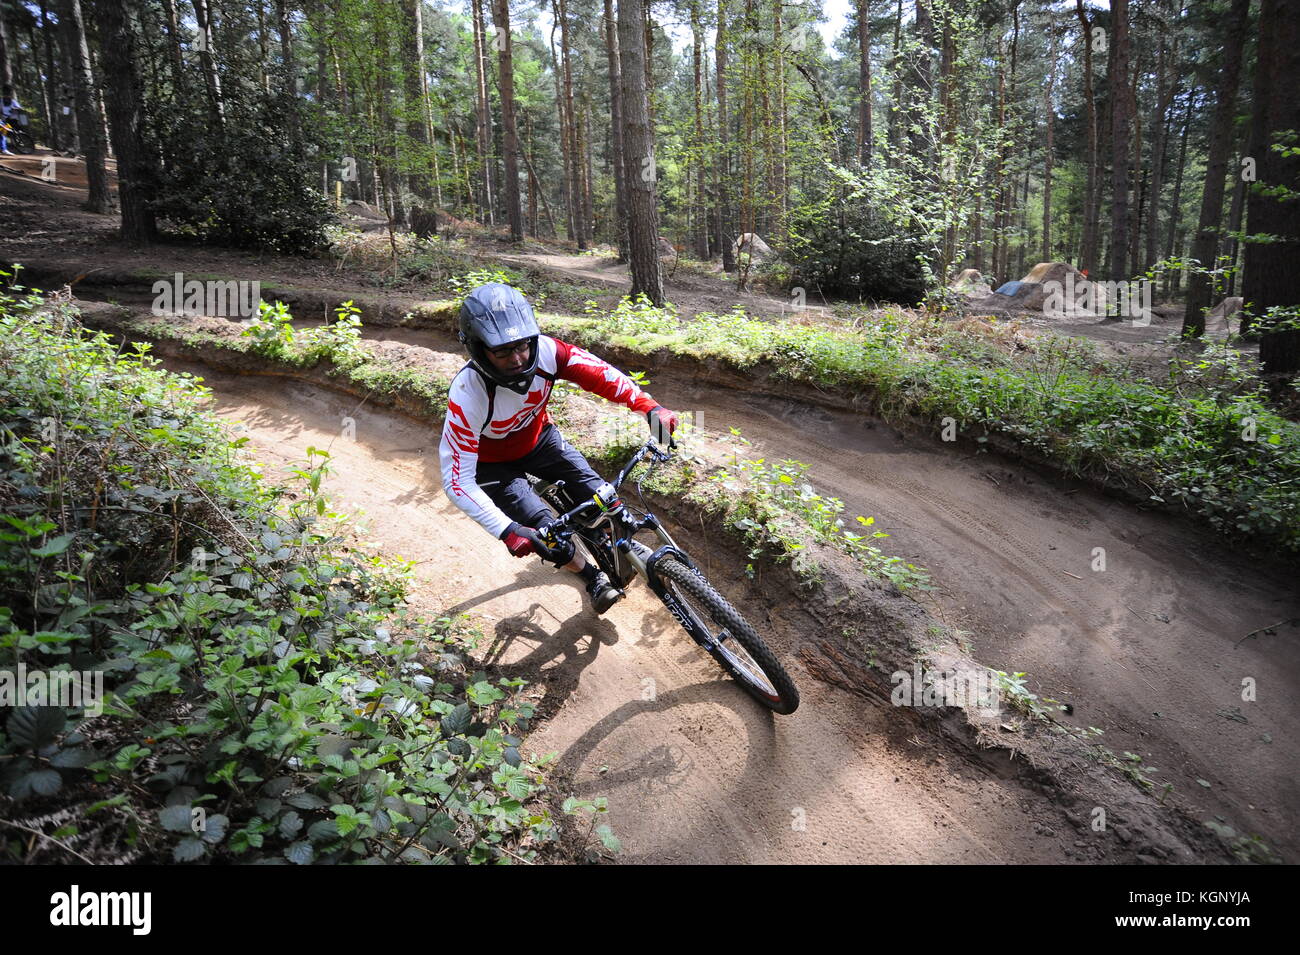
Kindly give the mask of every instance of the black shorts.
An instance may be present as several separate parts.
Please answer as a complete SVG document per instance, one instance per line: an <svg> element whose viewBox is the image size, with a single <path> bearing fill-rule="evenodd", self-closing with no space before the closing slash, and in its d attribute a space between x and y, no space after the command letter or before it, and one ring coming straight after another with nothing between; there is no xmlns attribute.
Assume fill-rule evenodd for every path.
<svg viewBox="0 0 1300 955"><path fill-rule="evenodd" d="M582 454L572 447L553 424L547 424L534 449L519 459L506 462L478 463L476 475L477 483L497 506L513 520L525 526L535 528L555 516L553 510L536 494L526 476L530 474L547 482L566 481L564 493L573 500L580 500L593 494L604 481L591 467Z"/></svg>

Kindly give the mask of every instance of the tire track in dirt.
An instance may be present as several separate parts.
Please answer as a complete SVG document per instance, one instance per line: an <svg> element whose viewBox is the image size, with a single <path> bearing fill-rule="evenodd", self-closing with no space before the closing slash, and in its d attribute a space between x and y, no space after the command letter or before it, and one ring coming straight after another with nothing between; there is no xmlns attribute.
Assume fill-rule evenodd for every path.
<svg viewBox="0 0 1300 955"><path fill-rule="evenodd" d="M1300 615L1300 596L1286 572L1249 562L1196 530L996 458L964 458L867 418L781 399L740 395L669 374L658 376L664 401L699 410L714 426L736 425L761 455L815 462L810 474L819 490L845 500L847 515L873 515L891 535L882 549L929 566L945 590L937 598L944 617L973 632L974 656L987 666L1028 673L1033 692L1059 697L1075 708L1065 721L1105 728L1101 741L1118 754L1127 750L1142 756L1158 786L1168 781L1208 819L1220 814L1239 830L1263 834L1273 847L1292 857L1300 850L1296 813L1300 800L1295 746L1300 720L1293 689L1300 683L1300 657L1294 640L1274 637L1269 647L1233 644L1254 628ZM1242 700L1242 679L1272 688L1253 702ZM1107 571L1091 571L1094 547L1104 548ZM1077 583L1057 581L1065 571L1080 579Z"/></svg>
<svg viewBox="0 0 1300 955"><path fill-rule="evenodd" d="M787 657L805 700L793 717L775 717L760 708L684 635L640 581L605 619L590 614L576 585L536 561L515 561L448 502L441 490L436 453L437 433L397 415L357 407L356 399L298 383L217 373L178 361L167 365L204 376L222 418L244 421L250 445L270 473L303 461L308 444L328 449L335 472L326 483L340 505L365 511L368 528L363 538L414 561L421 603L472 613L486 634L477 655L545 687L548 718L525 740L527 752L559 754L554 770L578 795L610 797L609 821L625 844L625 862L1049 862L1065 860L1073 829L1050 800L949 751L885 708L816 681ZM354 421L355 442L340 436L343 416Z"/></svg>
<svg viewBox="0 0 1300 955"><path fill-rule="evenodd" d="M689 374L671 366L652 372L650 390L669 407L693 411L704 426L723 432L735 426L769 459L795 458L814 464L809 474L820 491L843 499L848 515L873 515L890 536L881 549L927 566L944 589L935 596L943 620L971 632L975 659L995 669L1027 673L1031 692L1064 700L1074 708L1065 721L1106 730L1100 741L1116 753L1138 754L1159 787L1169 783L1201 819L1221 817L1240 831L1260 835L1287 858L1300 857L1300 700L1300 650L1291 628L1235 646L1240 637L1261 626L1300 616L1300 594L1291 571L1246 558L1196 527L1104 496L1087 487L992 455L964 456L935 441L904 435L878 419L788 399L721 388L704 373ZM429 330L370 328L367 336L404 342L439 354L459 352L451 337ZM1083 579L1071 587L1056 578L1067 555L1069 572ZM1107 571L1090 570L1094 547L1105 549ZM1241 699L1246 678L1258 688L1256 701Z"/></svg>

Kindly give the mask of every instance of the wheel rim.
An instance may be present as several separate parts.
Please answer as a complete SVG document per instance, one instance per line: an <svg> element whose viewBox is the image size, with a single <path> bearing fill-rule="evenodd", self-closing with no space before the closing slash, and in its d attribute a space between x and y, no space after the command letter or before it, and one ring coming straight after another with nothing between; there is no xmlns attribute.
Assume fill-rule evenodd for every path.
<svg viewBox="0 0 1300 955"><path fill-rule="evenodd" d="M710 617L701 613L676 582L669 582L674 597L692 617L696 624L707 636L711 651L724 657L738 670L743 673L747 682L774 702L779 702L782 698L763 670L744 647L726 627L720 627L716 633Z"/></svg>

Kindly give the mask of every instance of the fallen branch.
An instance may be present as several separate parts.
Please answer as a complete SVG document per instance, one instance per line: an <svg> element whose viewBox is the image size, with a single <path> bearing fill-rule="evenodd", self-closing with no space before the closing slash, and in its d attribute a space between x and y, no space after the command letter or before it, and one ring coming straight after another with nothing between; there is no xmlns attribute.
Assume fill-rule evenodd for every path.
<svg viewBox="0 0 1300 955"><path fill-rule="evenodd" d="M1250 632L1234 644L1234 648L1239 646L1248 639L1258 634L1271 631L1287 624L1293 624L1300 620L1300 618L1287 618L1271 625L1260 628Z"/></svg>

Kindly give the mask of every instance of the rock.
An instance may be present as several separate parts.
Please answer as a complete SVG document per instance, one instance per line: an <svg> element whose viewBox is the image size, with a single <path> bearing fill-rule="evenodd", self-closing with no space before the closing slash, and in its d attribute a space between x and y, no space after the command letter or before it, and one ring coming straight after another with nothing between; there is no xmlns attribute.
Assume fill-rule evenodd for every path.
<svg viewBox="0 0 1300 955"><path fill-rule="evenodd" d="M661 260L672 260L676 258L678 253L675 247L666 239L662 236L658 236L658 255Z"/></svg>
<svg viewBox="0 0 1300 955"><path fill-rule="evenodd" d="M1226 298L1207 313L1205 334L1210 337L1219 338L1225 337L1232 332L1232 320L1235 316L1239 327L1240 315L1244 299L1240 296L1231 296Z"/></svg>
<svg viewBox="0 0 1300 955"><path fill-rule="evenodd" d="M738 259L741 254L749 253L751 257L751 264L759 264L775 259L775 252L755 233L742 233L733 244L733 252Z"/></svg>
<svg viewBox="0 0 1300 955"><path fill-rule="evenodd" d="M949 283L948 288L969 298L981 298L992 294L992 288L985 280L981 273L975 269L964 269L955 276Z"/></svg>

